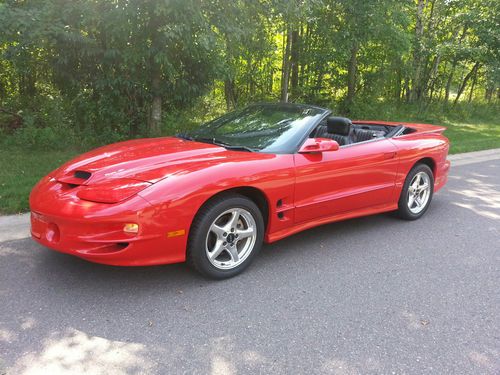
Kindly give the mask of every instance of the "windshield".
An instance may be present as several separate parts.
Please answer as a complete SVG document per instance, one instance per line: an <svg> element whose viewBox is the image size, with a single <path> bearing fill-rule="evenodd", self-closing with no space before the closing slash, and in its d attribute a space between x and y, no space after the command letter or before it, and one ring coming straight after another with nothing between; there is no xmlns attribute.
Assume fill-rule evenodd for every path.
<svg viewBox="0 0 500 375"><path fill-rule="evenodd" d="M187 135L194 140L219 144L225 147L230 148L273 153L280 153L289 152L296 147L305 133L311 129L312 123L318 122L327 111L319 108L298 105L286 104L259 104L247 107L241 110L230 113L200 126L197 130Z"/></svg>

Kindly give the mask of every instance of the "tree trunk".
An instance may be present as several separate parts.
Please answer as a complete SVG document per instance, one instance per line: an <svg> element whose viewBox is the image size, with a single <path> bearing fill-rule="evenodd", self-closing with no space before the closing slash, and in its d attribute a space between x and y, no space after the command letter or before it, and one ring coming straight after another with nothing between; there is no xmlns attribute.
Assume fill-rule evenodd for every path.
<svg viewBox="0 0 500 375"><path fill-rule="evenodd" d="M292 92L296 97L298 87L299 75L299 58L300 54L299 49L299 33L296 29L292 31L290 58L291 56L291 88Z"/></svg>
<svg viewBox="0 0 500 375"><path fill-rule="evenodd" d="M432 64L428 64L430 56L430 53L426 52L422 47L424 30L423 22L424 18L423 8L421 8L420 19L422 23L420 26L420 42L418 45L419 49L420 47L418 60L420 73L419 72L420 77L416 83L416 91L415 89L416 100L421 100L427 96L433 95L434 89L433 85L435 84L436 79L437 69L440 63L441 57L439 51L434 58ZM440 29L439 22L443 18L439 17L435 17L435 8L436 0L425 0L423 7L427 7L428 7L430 2L430 10L427 17L427 29L432 33L433 30Z"/></svg>
<svg viewBox="0 0 500 375"><path fill-rule="evenodd" d="M156 55L161 49L160 34L158 30L160 23L160 18L154 13L156 12L152 4L149 10L150 14L149 29L151 33L151 43L149 64L150 64L151 79L150 83L151 85L152 101L150 111L148 127L149 135L156 136L160 134L160 129L162 113L162 100L163 102L161 84L162 79L161 72L161 66L156 60Z"/></svg>
<svg viewBox="0 0 500 375"><path fill-rule="evenodd" d="M273 92L274 80L274 70L272 66L269 69L268 85L267 92L268 90L267 94L271 94Z"/></svg>
<svg viewBox="0 0 500 375"><path fill-rule="evenodd" d="M282 68L281 91L280 98L281 102L288 102L288 97L289 93L288 92L290 76L290 72L291 64L290 54L292 34L291 28L287 26L286 37L286 44L283 55Z"/></svg>
<svg viewBox="0 0 500 375"><path fill-rule="evenodd" d="M226 104L227 110L229 110L236 107L236 100L234 86L234 81L230 79L226 79L224 82L224 89Z"/></svg>
<svg viewBox="0 0 500 375"><path fill-rule="evenodd" d="M474 74L472 83L468 99L468 103L470 104L472 100L474 90L477 82L478 70L477 68Z"/></svg>
<svg viewBox="0 0 500 375"><path fill-rule="evenodd" d="M429 92L430 100L428 101L432 101L432 95L434 91L435 87L434 88L438 75L438 70L441 59L441 57L439 53L438 53L435 58L433 62L432 68L427 79L426 80L426 86L425 91Z"/></svg>
<svg viewBox="0 0 500 375"><path fill-rule="evenodd" d="M469 80L474 73L477 72L477 71L480 65L479 63L476 63L471 70L464 78L464 79L460 87L456 97L454 101L453 105L456 105L460 98Z"/></svg>
<svg viewBox="0 0 500 375"><path fill-rule="evenodd" d="M401 60L399 59L398 58L397 65L395 68L396 72L395 88L394 92L394 96L398 101L401 100L402 94L402 77L401 64Z"/></svg>
<svg viewBox="0 0 500 375"><path fill-rule="evenodd" d="M160 128L162 112L162 98L159 92L160 92L161 78L158 76L153 76L152 83L152 88L153 96L151 108L149 127L149 131L150 135L156 136L160 134Z"/></svg>
<svg viewBox="0 0 500 375"><path fill-rule="evenodd" d="M456 67L458 63L458 59L455 57L452 62L452 66L451 69L450 74L447 81L445 89L445 95L444 102L448 104L450 92L452 82ZM468 30L468 25L464 25L464 27L461 35L458 41L458 45L460 45L464 39ZM453 41L456 40L454 36ZM456 37L457 33L455 33Z"/></svg>
<svg viewBox="0 0 500 375"><path fill-rule="evenodd" d="M410 100L411 91L409 83L410 79L409 77L405 79L404 94L405 92L405 100L408 104Z"/></svg>
<svg viewBox="0 0 500 375"><path fill-rule="evenodd" d="M301 26L300 33L300 40L301 52L300 50L301 57L300 55L301 62L299 70L299 80L298 85L303 88L303 87L307 86L307 80L306 82L305 77L307 70L307 61L301 56L305 56L307 58L309 51L308 44L310 40L310 27L306 24L305 26Z"/></svg>
<svg viewBox="0 0 500 375"><path fill-rule="evenodd" d="M323 69L321 69L318 74L316 80L314 88L313 87L315 95L316 94L321 90L323 82L324 74Z"/></svg>
<svg viewBox="0 0 500 375"><path fill-rule="evenodd" d="M347 94L345 104L346 104L346 108L348 111L350 106L353 102L355 97L356 92L357 74L357 55L359 48L357 40L353 45L350 52L350 57L348 69Z"/></svg>
<svg viewBox="0 0 500 375"><path fill-rule="evenodd" d="M251 97L255 97L255 81L254 79L255 75L254 71L252 55L250 55L246 60L249 73L250 73L248 79L248 88L249 96Z"/></svg>
<svg viewBox="0 0 500 375"><path fill-rule="evenodd" d="M418 0L417 5L417 9L415 29L415 44L413 54L413 61L414 73L413 78L412 89L410 99L412 101L416 101L420 99L422 94L422 85L421 81L422 69L422 40L424 28L423 27L423 12L425 4L425 0Z"/></svg>
<svg viewBox="0 0 500 375"><path fill-rule="evenodd" d="M494 89L493 86L487 86L485 90L485 97L484 95L485 100L489 103L491 103L491 101Z"/></svg>
<svg viewBox="0 0 500 375"><path fill-rule="evenodd" d="M23 73L20 80L19 91L22 97L28 98L32 98L35 96L36 92L36 80L35 73L32 71L33 67L31 67L27 73Z"/></svg>
<svg viewBox="0 0 500 375"><path fill-rule="evenodd" d="M457 63L457 62L455 59L452 64L452 66L445 88L445 94L444 101L446 104L449 100L449 97L450 93L451 85L456 67Z"/></svg>
<svg viewBox="0 0 500 375"><path fill-rule="evenodd" d="M428 98L429 103L431 103L433 99L434 95L434 86L433 84L429 90Z"/></svg>

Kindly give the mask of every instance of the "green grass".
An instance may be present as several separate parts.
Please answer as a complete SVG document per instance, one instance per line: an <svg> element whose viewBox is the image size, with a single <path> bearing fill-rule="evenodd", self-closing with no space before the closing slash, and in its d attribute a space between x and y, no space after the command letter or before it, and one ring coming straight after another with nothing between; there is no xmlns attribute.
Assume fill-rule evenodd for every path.
<svg viewBox="0 0 500 375"><path fill-rule="evenodd" d="M441 125L447 128L444 134L451 142L450 154L460 153L495 148L500 148L500 104L472 103L460 103L456 106L445 106L441 103L430 105L423 109L420 105L410 104L379 103L367 102L356 105L351 118L422 123Z"/></svg>
<svg viewBox="0 0 500 375"><path fill-rule="evenodd" d="M74 151L26 150L19 149L11 146L3 146L0 150L0 214L11 214L23 212L29 210L28 200L29 194L34 185L45 175L76 155L78 152Z"/></svg>
<svg viewBox="0 0 500 375"><path fill-rule="evenodd" d="M496 124L483 122L472 123L468 122L454 122L446 121L442 122L442 125L448 127L444 134L444 135L449 138L451 143L450 150L451 154L475 151L496 148L500 148L500 118Z"/></svg>
<svg viewBox="0 0 500 375"><path fill-rule="evenodd" d="M423 113L414 107L385 105L381 105L362 107L352 114L352 118L430 123L448 127L444 134L450 139L451 145L450 153L458 153L496 148L500 148L500 114L498 109L485 106L478 106L458 107L449 111L443 111L443 108L430 108ZM29 209L28 202L29 193L38 180L52 170L82 151L79 149L60 151L48 149L25 149L15 144L4 142L0 147L0 214L10 214L24 212Z"/></svg>

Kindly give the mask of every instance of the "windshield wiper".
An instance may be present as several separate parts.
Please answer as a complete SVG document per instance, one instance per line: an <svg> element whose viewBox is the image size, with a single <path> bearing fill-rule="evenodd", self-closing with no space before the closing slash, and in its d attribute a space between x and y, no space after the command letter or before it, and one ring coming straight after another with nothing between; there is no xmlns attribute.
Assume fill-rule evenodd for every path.
<svg viewBox="0 0 500 375"><path fill-rule="evenodd" d="M252 152L256 152L256 150L246 146L237 145L231 146L233 145L225 145L219 144L223 147L230 150L238 150Z"/></svg>
<svg viewBox="0 0 500 375"><path fill-rule="evenodd" d="M190 136L186 133L179 133L175 135L175 137L186 140L190 141L193 140L193 137Z"/></svg>
<svg viewBox="0 0 500 375"><path fill-rule="evenodd" d="M246 146L238 145L230 145L218 140L215 138L208 138L200 137L198 138L192 138L193 140L202 142L206 142L223 147L230 150L239 150L251 152L255 152L256 150Z"/></svg>

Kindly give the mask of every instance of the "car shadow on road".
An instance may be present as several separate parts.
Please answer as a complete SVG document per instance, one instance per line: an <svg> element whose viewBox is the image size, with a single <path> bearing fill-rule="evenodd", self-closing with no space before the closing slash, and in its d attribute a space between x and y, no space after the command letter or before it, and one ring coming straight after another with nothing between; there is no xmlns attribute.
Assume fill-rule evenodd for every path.
<svg viewBox="0 0 500 375"><path fill-rule="evenodd" d="M188 267L186 263L167 265L140 267L120 267L104 265L93 263L68 255L54 252L35 243L28 239L15 241L10 245L15 245L17 258L8 261L32 263L33 269L39 279L44 279L54 287L88 288L94 286L102 289L111 289L116 292L120 290L128 291L130 287L146 290L150 288L155 288L159 285L167 289L188 289L192 287L197 287L201 284L209 285L213 283L227 283L228 281L217 281L206 279ZM299 264L307 259L315 259L320 262L326 251L339 256L345 251L354 251L351 242L362 232L375 235L381 231L402 229L408 223L400 221L389 214L383 214L335 223L325 225L302 232L272 244L265 244L251 267L242 275L237 278L250 278L255 273L271 273L283 263L293 265Z"/></svg>
<svg viewBox="0 0 500 375"><path fill-rule="evenodd" d="M6 257L3 263L16 262L30 265L39 278L53 281L60 285L71 285L79 288L78 280L85 281L85 285L98 284L100 288L114 286L126 288L131 285L147 288L161 283L164 287L197 285L201 283L218 282L204 278L189 268L185 263L168 265L137 267L123 267L103 265L89 262L73 256L52 251L38 244L28 238L1 243L0 257ZM320 262L321 255L326 251L335 252L338 256L344 251L353 251L351 244L360 233L371 235L387 232L405 230L410 223L397 219L392 213L387 213L343 221L324 225L304 231L274 243L264 245L253 266L246 272L251 274L258 267L263 267L263 271L273 272L278 263L285 262L297 263L306 258L317 257ZM439 201L434 201L432 209L428 211L429 216L443 208ZM16 267L15 263L10 266Z"/></svg>

